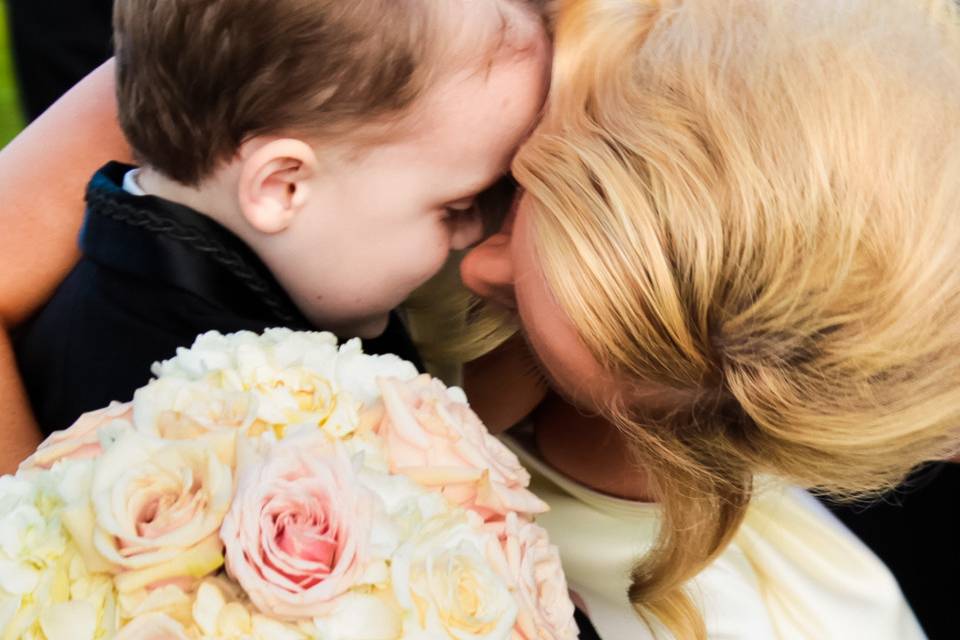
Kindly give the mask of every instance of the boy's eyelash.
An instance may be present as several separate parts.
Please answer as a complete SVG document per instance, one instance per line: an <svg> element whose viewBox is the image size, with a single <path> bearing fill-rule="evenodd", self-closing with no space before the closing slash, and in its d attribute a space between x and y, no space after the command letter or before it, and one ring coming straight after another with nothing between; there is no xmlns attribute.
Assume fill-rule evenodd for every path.
<svg viewBox="0 0 960 640"><path fill-rule="evenodd" d="M480 211L476 204L475 204L467 209L444 207L446 220L457 219L469 216L479 215Z"/></svg>
<svg viewBox="0 0 960 640"><path fill-rule="evenodd" d="M444 208L451 212L460 213L467 213L475 211L478 207L477 197L471 198L463 198L454 202L464 202L470 204L467 206L447 206Z"/></svg>

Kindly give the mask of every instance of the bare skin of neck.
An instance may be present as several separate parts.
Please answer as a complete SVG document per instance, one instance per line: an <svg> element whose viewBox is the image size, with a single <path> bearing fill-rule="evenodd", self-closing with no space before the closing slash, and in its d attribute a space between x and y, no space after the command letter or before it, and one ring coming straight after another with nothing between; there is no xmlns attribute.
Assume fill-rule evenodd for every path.
<svg viewBox="0 0 960 640"><path fill-rule="evenodd" d="M540 455L548 464L570 478L594 490L615 497L637 501L652 502L648 477L629 453L628 440L618 428L603 418L586 415L554 394L550 394L531 416L535 427L536 440Z"/></svg>

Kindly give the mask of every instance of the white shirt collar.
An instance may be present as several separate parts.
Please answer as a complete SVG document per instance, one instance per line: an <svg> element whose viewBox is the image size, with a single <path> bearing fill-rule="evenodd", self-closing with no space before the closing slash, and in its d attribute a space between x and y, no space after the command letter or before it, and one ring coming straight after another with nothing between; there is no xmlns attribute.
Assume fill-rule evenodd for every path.
<svg viewBox="0 0 960 640"><path fill-rule="evenodd" d="M124 191L136 196L147 196L146 192L142 189L137 180L137 177L139 173L139 169L134 169L127 172L124 176L122 187L123 187Z"/></svg>

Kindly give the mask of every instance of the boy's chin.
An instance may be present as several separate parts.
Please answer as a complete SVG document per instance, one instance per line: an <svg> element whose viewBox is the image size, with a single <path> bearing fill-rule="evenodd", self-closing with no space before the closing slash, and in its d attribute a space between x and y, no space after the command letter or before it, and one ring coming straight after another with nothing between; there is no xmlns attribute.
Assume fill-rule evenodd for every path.
<svg viewBox="0 0 960 640"><path fill-rule="evenodd" d="M371 339L379 337L386 330L390 318L389 313L384 313L379 315L353 321L345 322L335 326L322 325L324 329L329 329L338 336L341 340L356 337L363 339Z"/></svg>

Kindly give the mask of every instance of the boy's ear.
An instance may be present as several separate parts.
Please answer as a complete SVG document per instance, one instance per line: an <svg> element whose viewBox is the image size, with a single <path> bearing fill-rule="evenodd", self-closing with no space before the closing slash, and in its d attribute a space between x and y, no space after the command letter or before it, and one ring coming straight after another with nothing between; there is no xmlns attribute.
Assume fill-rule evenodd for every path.
<svg viewBox="0 0 960 640"><path fill-rule="evenodd" d="M308 201L310 194L310 180L314 177L317 166L317 158L312 148L303 141L292 139L276 139L268 142L251 141L240 150L243 156L238 187L238 193L240 208L247 222L256 230L265 234L274 234L285 230Z"/></svg>

